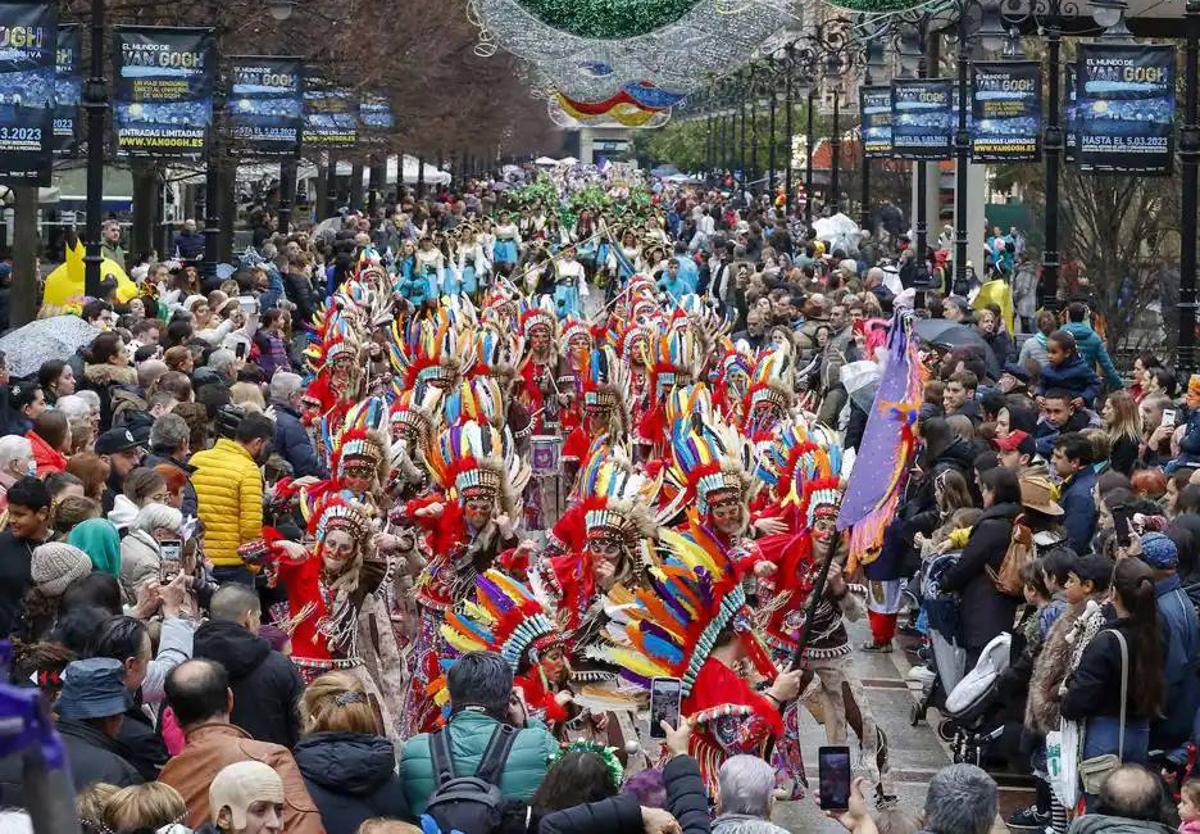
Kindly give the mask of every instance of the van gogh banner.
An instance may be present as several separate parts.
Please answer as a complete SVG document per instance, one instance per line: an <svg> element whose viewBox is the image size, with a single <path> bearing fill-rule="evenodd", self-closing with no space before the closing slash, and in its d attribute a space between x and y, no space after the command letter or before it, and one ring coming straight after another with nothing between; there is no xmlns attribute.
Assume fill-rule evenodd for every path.
<svg viewBox="0 0 1200 834"><path fill-rule="evenodd" d="M227 107L229 128L234 141L232 148L237 153L262 156L295 156L299 151L303 121L303 64L295 58L253 57L236 57L231 59L231 84Z"/></svg>
<svg viewBox="0 0 1200 834"><path fill-rule="evenodd" d="M884 158L892 156L891 91L890 86L865 86L860 89L859 97L861 108L861 137L864 156L868 158Z"/></svg>
<svg viewBox="0 0 1200 834"><path fill-rule="evenodd" d="M318 82L307 83L303 95L304 109L303 144L326 148L351 147L357 143L358 118L356 98L345 88L335 88Z"/></svg>
<svg viewBox="0 0 1200 834"><path fill-rule="evenodd" d="M360 103L359 114L360 120L364 128L376 130L391 130L394 126L394 119L390 101L381 96L373 94L365 94Z"/></svg>
<svg viewBox="0 0 1200 834"><path fill-rule="evenodd" d="M951 158L954 128L953 82L947 79L898 79L891 84L892 158L914 160L941 160Z"/></svg>
<svg viewBox="0 0 1200 834"><path fill-rule="evenodd" d="M212 120L212 97L216 65L215 40L211 29L116 26L114 30L115 89L114 100L114 131L118 153L140 156L165 157L204 156Z"/></svg>
<svg viewBox="0 0 1200 834"><path fill-rule="evenodd" d="M1078 136L1077 161L1097 172L1123 172L1149 174L1167 174L1171 170L1173 151L1173 122L1175 106L1175 49L1171 46L1149 46L1125 44L1085 43L1080 45L1077 85L1078 105Z"/></svg>
<svg viewBox="0 0 1200 834"><path fill-rule="evenodd" d="M57 43L57 24L56 5L48 3L0 2L0 183L49 186L53 135L55 54Z"/></svg>
<svg viewBox="0 0 1200 834"><path fill-rule="evenodd" d="M974 162L998 162L1035 160L1040 156L1041 108L1041 68L1039 62L1025 61L1000 62L976 62L972 64L971 157Z"/></svg>
<svg viewBox="0 0 1200 834"><path fill-rule="evenodd" d="M55 77L55 110L53 118L53 151L56 156L67 157L75 156L78 150L77 126L82 95L81 42L82 27L76 24L58 26Z"/></svg>

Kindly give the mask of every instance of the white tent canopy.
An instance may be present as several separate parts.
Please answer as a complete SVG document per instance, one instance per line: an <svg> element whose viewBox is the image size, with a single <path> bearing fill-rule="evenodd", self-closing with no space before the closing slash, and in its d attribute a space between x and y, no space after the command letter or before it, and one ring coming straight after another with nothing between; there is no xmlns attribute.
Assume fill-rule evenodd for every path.
<svg viewBox="0 0 1200 834"><path fill-rule="evenodd" d="M276 162L241 163L237 170L237 182L254 182L266 179L277 179L280 175L280 164ZM206 180L204 171L181 166L168 169L168 179L181 184L200 185ZM427 184L448 184L451 180L451 175L426 162L424 166L424 179ZM418 159L412 155L404 155L404 183L415 184L418 180ZM317 165L306 160L301 160L297 169L297 176L300 181L315 178L318 174ZM386 184L396 184L398 175L399 156L389 155L386 165ZM336 164L337 176L351 176L353 169L352 163L340 159ZM369 171L364 165L363 176L364 187L369 184Z"/></svg>

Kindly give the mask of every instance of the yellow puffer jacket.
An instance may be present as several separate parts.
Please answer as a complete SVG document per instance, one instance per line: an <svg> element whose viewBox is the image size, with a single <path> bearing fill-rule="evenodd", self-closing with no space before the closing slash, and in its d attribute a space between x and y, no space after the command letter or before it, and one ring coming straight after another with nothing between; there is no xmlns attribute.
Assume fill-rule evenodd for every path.
<svg viewBox="0 0 1200 834"><path fill-rule="evenodd" d="M249 453L238 443L222 437L211 449L195 453L188 462L196 469L191 478L197 495L199 516L205 527L204 539L205 553L215 566L229 567L242 565L242 561L236 552L238 547L261 537L263 520L263 489L261 472Z"/></svg>

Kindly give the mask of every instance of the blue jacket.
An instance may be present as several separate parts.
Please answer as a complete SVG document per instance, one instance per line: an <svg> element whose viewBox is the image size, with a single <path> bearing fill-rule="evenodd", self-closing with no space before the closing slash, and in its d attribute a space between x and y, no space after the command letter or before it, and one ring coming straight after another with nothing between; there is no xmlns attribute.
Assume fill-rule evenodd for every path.
<svg viewBox="0 0 1200 834"><path fill-rule="evenodd" d="M1124 383L1111 358L1102 340L1087 322L1068 322L1062 329L1070 333L1075 339L1078 351L1090 368L1095 369L1098 364L1108 387L1112 389L1119 389L1124 387Z"/></svg>
<svg viewBox="0 0 1200 834"><path fill-rule="evenodd" d="M1044 418L1039 418L1034 431L1036 452L1044 459L1049 461L1052 455L1054 443L1064 433L1076 432L1088 428L1091 421L1087 412L1083 411L1077 411L1071 416L1066 424L1060 428L1052 424Z"/></svg>
<svg viewBox="0 0 1200 834"><path fill-rule="evenodd" d="M1198 660L1200 660L1200 625L1195 608L1185 592L1178 575L1173 575L1156 582L1158 618L1164 646L1163 665L1166 687L1163 707L1165 715L1151 725L1151 747L1170 750L1180 746L1190 739L1194 720L1200 705L1200 677L1197 673Z"/></svg>
<svg viewBox="0 0 1200 834"><path fill-rule="evenodd" d="M1096 530L1097 516L1093 492L1097 476L1091 466L1086 466L1063 484L1059 502L1064 511L1063 522L1066 529L1069 545L1078 554L1086 554L1092 551L1092 540Z"/></svg>
<svg viewBox="0 0 1200 834"><path fill-rule="evenodd" d="M276 412L275 450L293 467L294 476L298 478L308 476L321 478L326 476L322 462L318 459L310 437L300 421L298 415L282 402L272 402Z"/></svg>
<svg viewBox="0 0 1200 834"><path fill-rule="evenodd" d="M1170 475L1180 468L1185 467L1200 467L1200 409L1193 409L1188 415L1185 431L1180 440L1180 452L1178 456L1167 463L1164 467L1166 474Z"/></svg>
<svg viewBox="0 0 1200 834"><path fill-rule="evenodd" d="M504 798L529 801L545 777L550 757L559 750L559 744L541 722L530 720L528 727L519 731L502 772L499 786ZM451 749L455 775L469 776L475 773L498 722L487 714L471 711L460 711L450 719ZM405 794L413 818L419 818L436 787L436 782L428 734L419 734L405 742L400 770Z"/></svg>
<svg viewBox="0 0 1200 834"><path fill-rule="evenodd" d="M1102 387L1100 381L1092 367L1088 365L1079 354L1058 366L1047 363L1041 370L1041 379L1039 387L1039 394L1043 395L1052 390L1061 389L1071 393L1073 397L1081 398L1089 408L1093 406L1096 398L1101 393Z"/></svg>

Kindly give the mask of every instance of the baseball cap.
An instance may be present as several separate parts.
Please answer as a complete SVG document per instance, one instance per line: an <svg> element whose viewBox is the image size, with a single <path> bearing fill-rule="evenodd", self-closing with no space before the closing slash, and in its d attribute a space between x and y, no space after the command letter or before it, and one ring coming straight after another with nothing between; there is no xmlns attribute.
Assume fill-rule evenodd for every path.
<svg viewBox="0 0 1200 834"><path fill-rule="evenodd" d="M260 761L248 760L227 765L212 780L209 790L210 813L215 824L222 808L229 808L234 830L245 829L247 811L254 802L264 801L280 804L284 804L284 793L281 777L269 766Z"/></svg>
<svg viewBox="0 0 1200 834"><path fill-rule="evenodd" d="M132 697L125 684L123 663L113 658L96 657L74 661L68 664L63 674L63 685L57 705L57 710L61 718L81 720L112 717L123 714L133 703Z"/></svg>
<svg viewBox="0 0 1200 834"><path fill-rule="evenodd" d="M127 428L112 428L100 435L95 444L95 453L100 454L111 454L130 450L140 445L132 432Z"/></svg>
<svg viewBox="0 0 1200 834"><path fill-rule="evenodd" d="M991 443L999 451L1020 451L1021 453L1033 455L1036 451L1035 441L1027 432L1020 430L1014 430L1002 438L994 438Z"/></svg>

